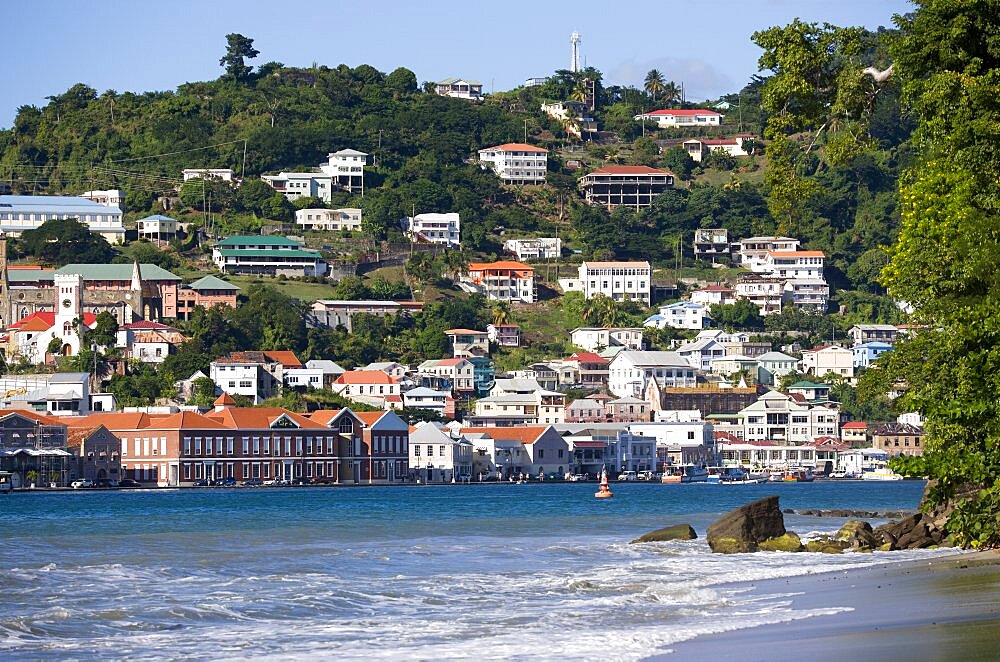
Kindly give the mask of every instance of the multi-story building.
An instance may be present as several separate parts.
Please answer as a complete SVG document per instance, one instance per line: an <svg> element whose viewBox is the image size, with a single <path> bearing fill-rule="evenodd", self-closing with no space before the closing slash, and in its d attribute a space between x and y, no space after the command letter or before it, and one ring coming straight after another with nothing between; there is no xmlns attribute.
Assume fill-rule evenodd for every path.
<svg viewBox="0 0 1000 662"><path fill-rule="evenodd" d="M916 456L922 456L924 449L923 439L925 434L923 428L911 424L897 422L884 424L875 429L873 436L873 447L887 453L891 456L899 455Z"/></svg>
<svg viewBox="0 0 1000 662"><path fill-rule="evenodd" d="M354 484L365 483L402 483L409 477L409 425L392 411L354 413L349 409L337 410L320 410L309 414L310 419L333 431L338 431L345 442L341 444L341 473L345 478L340 481L353 480Z"/></svg>
<svg viewBox="0 0 1000 662"><path fill-rule="evenodd" d="M648 306L651 301L651 281L652 269L648 262L584 262L580 265L578 279L559 279L560 286L565 292L578 291L582 292L587 300L599 294L606 296L616 301L637 300Z"/></svg>
<svg viewBox="0 0 1000 662"><path fill-rule="evenodd" d="M509 239L504 242L504 250L514 254L518 260L541 259L550 259L559 258L561 254L561 238L524 238L522 239Z"/></svg>
<svg viewBox="0 0 1000 662"><path fill-rule="evenodd" d="M733 288L721 285L710 285L700 289L692 291L690 295L690 302L695 303L703 304L706 306L735 304L736 299Z"/></svg>
<svg viewBox="0 0 1000 662"><path fill-rule="evenodd" d="M727 351L725 345L718 336L709 332L700 333L696 338L677 347L675 353L685 360L695 369L707 372L711 369L713 360L720 359L727 356Z"/></svg>
<svg viewBox="0 0 1000 662"><path fill-rule="evenodd" d="M771 351L763 354L757 357L758 371L758 379L761 383L774 385L784 376L798 369L799 365L799 361L793 357L781 352Z"/></svg>
<svg viewBox="0 0 1000 662"><path fill-rule="evenodd" d="M397 403L401 409L402 404L400 379L379 370L350 370L339 376L333 383L332 390L339 395L361 403L388 409L394 408L393 403Z"/></svg>
<svg viewBox="0 0 1000 662"><path fill-rule="evenodd" d="M232 352L228 356L220 357L210 363L210 372L209 376L219 389L231 396L238 395L251 399L254 404L258 404L264 400L276 394L284 381L284 368L302 368L301 364L292 352L260 351L246 351L244 352Z"/></svg>
<svg viewBox="0 0 1000 662"><path fill-rule="evenodd" d="M694 387L697 383L696 370L683 358L675 352L653 351L620 351L609 364L609 391L620 397L630 396L643 398L649 381L654 380L662 387Z"/></svg>
<svg viewBox="0 0 1000 662"><path fill-rule="evenodd" d="M803 351L800 364L802 372L817 377L821 377L827 374L832 374L840 376L847 380L852 380L855 374L854 355L852 351L839 345L826 345Z"/></svg>
<svg viewBox="0 0 1000 662"><path fill-rule="evenodd" d="M852 448L864 448L869 446L868 433L868 426L866 422L862 421L845 422L841 426L841 441L845 444Z"/></svg>
<svg viewBox="0 0 1000 662"><path fill-rule="evenodd" d="M305 249L302 243L282 236L254 236L232 236L217 242L213 247L212 255L214 264L224 273L285 275L290 276L324 276L327 271L327 264L319 252Z"/></svg>
<svg viewBox="0 0 1000 662"><path fill-rule="evenodd" d="M93 190L82 193L79 197L87 199L102 205L121 208L124 204L125 200L125 194L122 190L114 189L109 190Z"/></svg>
<svg viewBox="0 0 1000 662"><path fill-rule="evenodd" d="M835 408L825 405L817 405L799 402L790 396L774 391L769 391L760 397L757 401L739 412L739 420L743 428L743 440L766 440L780 442L807 443L820 436L839 437L840 412Z"/></svg>
<svg viewBox="0 0 1000 662"><path fill-rule="evenodd" d="M601 388L608 382L609 368L609 361L593 352L585 351L573 352L573 354L559 362L561 371L569 379L560 379L560 383L587 388Z"/></svg>
<svg viewBox="0 0 1000 662"><path fill-rule="evenodd" d="M490 352L488 332L468 329L448 329L443 332L449 339L452 349L453 358L471 358L488 357Z"/></svg>
<svg viewBox="0 0 1000 662"><path fill-rule="evenodd" d="M136 221L137 231L137 235L139 239L146 239L152 241L168 241L176 237L178 229L178 220L163 215L155 214Z"/></svg>
<svg viewBox="0 0 1000 662"><path fill-rule="evenodd" d="M513 426L561 423L565 415L565 395L558 392L545 390L533 379L496 379L489 396L476 401L474 414L467 419L472 425Z"/></svg>
<svg viewBox="0 0 1000 662"><path fill-rule="evenodd" d="M462 282L469 288L484 295L490 300L507 302L534 303L537 298L534 277L534 268L527 264L511 261L499 261L490 263L469 263L468 273Z"/></svg>
<svg viewBox="0 0 1000 662"><path fill-rule="evenodd" d="M731 258L732 250L728 230L723 228L700 228L695 231L693 242L693 251L696 259L712 258L713 265L718 257Z"/></svg>
<svg viewBox="0 0 1000 662"><path fill-rule="evenodd" d="M460 236L460 213L450 212L452 213L424 213L411 217L404 218L401 222L403 231L413 242L441 244L449 248L459 248L461 243Z"/></svg>
<svg viewBox="0 0 1000 662"><path fill-rule="evenodd" d="M489 341L503 347L516 347L520 346L520 326L516 324L490 324L486 327Z"/></svg>
<svg viewBox="0 0 1000 662"><path fill-rule="evenodd" d="M351 231L360 230L362 211L358 208L322 209L305 208L295 211L296 224L305 230L334 231L346 230Z"/></svg>
<svg viewBox="0 0 1000 662"><path fill-rule="evenodd" d="M38 229L45 221L59 219L75 219L112 244L123 243L125 231L122 222L122 210L117 206L100 204L86 198L70 196L38 196L0 195L0 230L6 236L19 237L24 231Z"/></svg>
<svg viewBox="0 0 1000 662"><path fill-rule="evenodd" d="M438 95L456 98L474 100L482 100L482 82L452 77L435 83L435 91Z"/></svg>
<svg viewBox="0 0 1000 662"><path fill-rule="evenodd" d="M448 390L454 395L460 397L468 397L475 392L475 366L470 360L463 358L452 358L450 359L433 359L422 362L417 369L417 376L423 385L435 389Z"/></svg>
<svg viewBox="0 0 1000 662"><path fill-rule="evenodd" d="M579 327L572 330L570 336L572 344L587 351L596 352L613 347L619 347L629 350L637 351L643 349L643 327L615 327L611 328Z"/></svg>
<svg viewBox="0 0 1000 662"><path fill-rule="evenodd" d="M719 113L714 111L702 109L665 109L652 111L634 116L634 121L653 121L658 128L676 128L710 126L720 126L723 116Z"/></svg>
<svg viewBox="0 0 1000 662"><path fill-rule="evenodd" d="M364 196L364 168L367 163L368 154L357 150L349 149L343 149L336 152L328 154L328 161L319 166L322 172L332 178L331 187L354 194Z"/></svg>
<svg viewBox="0 0 1000 662"><path fill-rule="evenodd" d="M319 172L281 172L275 175L262 175L261 179L276 191L281 193L289 200L293 202L300 198L312 197L328 202L331 198L331 194L333 187L333 177L325 173Z"/></svg>
<svg viewBox="0 0 1000 662"><path fill-rule="evenodd" d="M794 305L799 308L824 312L828 309L830 287L824 279L796 279L785 282L785 291Z"/></svg>
<svg viewBox="0 0 1000 662"><path fill-rule="evenodd" d="M767 236L744 238L737 242L740 265L755 272L759 272L759 265L763 263L771 252L795 252L799 250L800 241L789 237Z"/></svg>
<svg viewBox="0 0 1000 662"><path fill-rule="evenodd" d="M608 208L621 205L639 209L650 206L656 197L674 185L674 175L671 171L642 166L607 165L582 177L579 184L584 192L585 199L589 204L602 205Z"/></svg>
<svg viewBox="0 0 1000 662"><path fill-rule="evenodd" d="M764 276L753 273L745 273L738 277L734 290L736 299L746 299L756 305L761 315L779 314L786 303L790 302L791 294L786 292L786 280L776 277Z"/></svg>
<svg viewBox="0 0 1000 662"><path fill-rule="evenodd" d="M189 284L178 286L176 295L177 307L176 318L187 320L195 308L201 307L206 309L218 306L233 309L237 308L237 298L241 288L209 274Z"/></svg>
<svg viewBox="0 0 1000 662"><path fill-rule="evenodd" d="M781 278L787 280L823 280L825 255L822 251L797 251L771 251L759 262L753 262L750 266L751 270L764 275Z"/></svg>
<svg viewBox="0 0 1000 662"><path fill-rule="evenodd" d="M885 324L858 324L849 329L848 334L851 338L854 345L858 345L871 342L882 342L891 344L895 342L900 332L896 326Z"/></svg>
<svg viewBox="0 0 1000 662"><path fill-rule="evenodd" d="M407 301L350 300L316 300L312 305L306 317L307 325L311 327L324 327L335 328L342 325L349 333L352 329L352 319L355 315L362 314L381 316L410 315L423 309L423 302Z"/></svg>
<svg viewBox="0 0 1000 662"><path fill-rule="evenodd" d="M533 477L543 476L547 478L563 477L573 462L568 443L553 425L530 425L514 427L506 426L463 427L460 432L473 443L473 461L474 471L497 477L502 480L515 479L524 473Z"/></svg>
<svg viewBox="0 0 1000 662"><path fill-rule="evenodd" d="M587 114L592 108L585 102L568 100L559 102L541 104L541 110L547 115L560 122L566 133L581 140L596 136L598 131L596 121Z"/></svg>
<svg viewBox="0 0 1000 662"><path fill-rule="evenodd" d="M851 350L854 356L854 368L868 368L876 361L879 356L893 349L893 345L886 342L873 341L853 346Z"/></svg>
<svg viewBox="0 0 1000 662"><path fill-rule="evenodd" d="M406 391L403 395L403 406L407 409L418 409L432 411L445 418L453 418L455 414L455 401L450 392L423 387L418 387Z"/></svg>
<svg viewBox="0 0 1000 662"><path fill-rule="evenodd" d="M523 143L507 143L479 150L479 162L484 169L491 168L506 184L524 184L539 185L544 184L547 171L547 150L539 147Z"/></svg>
<svg viewBox="0 0 1000 662"><path fill-rule="evenodd" d="M711 324L708 308L705 304L688 301L682 301L660 307L658 313L650 316L643 322L644 326L663 329L668 327L678 329L688 329L701 330Z"/></svg>
<svg viewBox="0 0 1000 662"><path fill-rule="evenodd" d="M425 483L444 483L467 482L472 480L473 462L473 444L460 434L456 437L452 436L446 427L439 423L421 423L410 433L409 444L409 466L415 478Z"/></svg>

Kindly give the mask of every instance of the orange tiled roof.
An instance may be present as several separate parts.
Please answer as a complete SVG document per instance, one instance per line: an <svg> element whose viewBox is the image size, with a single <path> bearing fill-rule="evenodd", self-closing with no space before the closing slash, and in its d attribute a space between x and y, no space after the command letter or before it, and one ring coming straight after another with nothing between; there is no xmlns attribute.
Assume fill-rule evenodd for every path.
<svg viewBox="0 0 1000 662"><path fill-rule="evenodd" d="M276 351L270 350L262 352L264 355L273 360L280 363L287 368L293 368L302 367L303 365L299 359L295 356L294 352L286 350Z"/></svg>
<svg viewBox="0 0 1000 662"><path fill-rule="evenodd" d="M149 415L143 412L102 412L80 417L66 417L66 424L72 428L84 428L102 425L112 431L133 430L142 429L150 427L151 420Z"/></svg>
<svg viewBox="0 0 1000 662"><path fill-rule="evenodd" d="M481 151L496 150L507 151L522 151L540 153L548 153L548 150L533 145L522 143L507 143L479 150Z"/></svg>
<svg viewBox="0 0 1000 662"><path fill-rule="evenodd" d="M398 382L397 378L391 376L384 372L376 370L355 370L346 372L337 378L335 384L393 384Z"/></svg>
<svg viewBox="0 0 1000 662"><path fill-rule="evenodd" d="M485 434L496 440L512 440L517 441L523 444L533 444L550 426L542 426L493 427L463 427L460 431L464 434Z"/></svg>
<svg viewBox="0 0 1000 662"><path fill-rule="evenodd" d="M236 402L234 398L224 391L213 403L214 406L235 406Z"/></svg>
<svg viewBox="0 0 1000 662"><path fill-rule="evenodd" d="M282 416L286 416L300 427L307 429L326 429L324 425L301 414L284 409L272 407L264 408L245 408L231 407L221 411L208 413L205 417L221 422L223 426L235 429L268 429L273 422Z"/></svg>
<svg viewBox="0 0 1000 662"><path fill-rule="evenodd" d="M534 268L529 265L515 261L504 260L488 263L470 263L468 267L468 271L499 270L508 270L533 272Z"/></svg>

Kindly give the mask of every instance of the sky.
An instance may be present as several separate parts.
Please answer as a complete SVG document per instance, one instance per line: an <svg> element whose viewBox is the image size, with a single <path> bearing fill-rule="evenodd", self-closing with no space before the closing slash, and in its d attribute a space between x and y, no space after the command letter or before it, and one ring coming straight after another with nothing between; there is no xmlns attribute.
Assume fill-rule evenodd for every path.
<svg viewBox="0 0 1000 662"><path fill-rule="evenodd" d="M717 0L713 1L663 0L657 3L625 3L584 0L506 0L501 2L478 0L327 0L314 3L246 0L35 0L4 3L3 20L8 66L0 67L0 127L11 127L19 105L45 105L45 99L81 81L100 92L170 90L185 82L214 79L223 72L217 61L224 54L226 33L237 32L252 38L261 55L250 64L277 61L289 66L369 64L387 73L401 65L413 70L420 82L453 76L482 81L485 91L512 89L530 77L540 77L570 66L569 36L575 30L582 34L581 59L603 72L605 85L641 85L647 70L658 68L666 78L684 84L688 100L712 99L740 89L757 70L758 49L749 39L754 30L790 23L793 19L872 28L891 25L891 15L914 9L907 0Z"/></svg>

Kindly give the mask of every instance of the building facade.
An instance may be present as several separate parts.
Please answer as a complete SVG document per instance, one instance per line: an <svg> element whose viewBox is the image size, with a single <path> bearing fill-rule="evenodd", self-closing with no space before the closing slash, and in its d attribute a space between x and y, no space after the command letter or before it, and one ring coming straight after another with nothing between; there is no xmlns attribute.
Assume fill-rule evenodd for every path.
<svg viewBox="0 0 1000 662"><path fill-rule="evenodd" d="M305 249L301 242L279 236L232 236L217 242L213 247L212 253L213 261L222 273L247 274L261 274L295 276L324 276L327 271L327 265L319 252Z"/></svg>
<svg viewBox="0 0 1000 662"><path fill-rule="evenodd" d="M674 185L674 174L668 170L664 170L643 166L627 166L609 165L598 169L584 176L579 182L587 203L604 206L608 208L621 205L639 209L650 206L656 197Z"/></svg>
<svg viewBox="0 0 1000 662"><path fill-rule="evenodd" d="M507 143L479 150L479 161L484 169L492 169L506 184L520 184L539 185L544 184L547 171L547 150L536 146L522 143Z"/></svg>
<svg viewBox="0 0 1000 662"><path fill-rule="evenodd" d="M296 224L305 230L324 231L356 231L361 229L361 221L362 211L358 208L324 209L318 209L306 208L295 211Z"/></svg>

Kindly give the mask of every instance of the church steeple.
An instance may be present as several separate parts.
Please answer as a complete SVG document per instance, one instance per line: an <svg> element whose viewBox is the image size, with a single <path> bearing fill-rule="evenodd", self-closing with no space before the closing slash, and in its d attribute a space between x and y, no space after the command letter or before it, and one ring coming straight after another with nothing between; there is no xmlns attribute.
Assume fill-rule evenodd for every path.
<svg viewBox="0 0 1000 662"><path fill-rule="evenodd" d="M141 292L142 290L143 281L140 266L136 259L133 264L131 287L132 290Z"/></svg>

